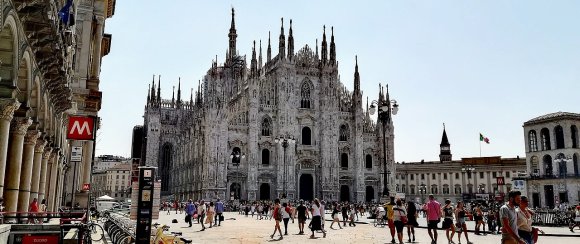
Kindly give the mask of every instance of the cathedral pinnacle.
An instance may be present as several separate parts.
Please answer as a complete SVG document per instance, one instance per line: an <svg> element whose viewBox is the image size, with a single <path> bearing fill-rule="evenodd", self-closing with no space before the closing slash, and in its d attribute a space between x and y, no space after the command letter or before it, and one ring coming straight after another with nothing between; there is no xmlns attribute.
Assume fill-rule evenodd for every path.
<svg viewBox="0 0 580 244"><path fill-rule="evenodd" d="M175 86L173 86L173 90L172 95L173 93L172 98L172 107L174 107L175 103Z"/></svg>
<svg viewBox="0 0 580 244"><path fill-rule="evenodd" d="M315 58L317 61L319 57L318 54L318 39L316 39L315 48Z"/></svg>
<svg viewBox="0 0 580 244"><path fill-rule="evenodd" d="M155 75L153 75L153 77L151 89L150 91L151 95L151 103L155 103L156 100L155 95L155 80L154 82Z"/></svg>
<svg viewBox="0 0 580 244"><path fill-rule="evenodd" d="M181 104L181 95L180 80L180 76L178 79L178 85L177 100L177 106L179 107Z"/></svg>
<svg viewBox="0 0 580 244"><path fill-rule="evenodd" d="M161 75L158 76L158 82L157 95L156 99L158 100L156 100L157 104L160 104L161 102L161 98L162 100L160 93L161 87L161 83L160 78L161 80Z"/></svg>
<svg viewBox="0 0 580 244"><path fill-rule="evenodd" d="M279 38L279 57L280 59L284 59L285 55L285 37L284 33L283 18L281 18L281 32Z"/></svg>
<svg viewBox="0 0 580 244"><path fill-rule="evenodd" d="M148 87L147 93L148 91L147 96L147 106L149 106L150 102L150 92L151 84L149 84Z"/></svg>
<svg viewBox="0 0 580 244"><path fill-rule="evenodd" d="M267 53L267 61L265 62L270 62L271 60L271 50L270 31L269 32L268 42Z"/></svg>
<svg viewBox="0 0 580 244"><path fill-rule="evenodd" d="M327 44L325 30L325 24L323 27L323 35L321 55L322 63L325 64L326 64L327 60Z"/></svg>
<svg viewBox="0 0 580 244"><path fill-rule="evenodd" d="M261 39L259 42L259 50L258 65L258 70L261 70L262 68L262 50Z"/></svg>
<svg viewBox="0 0 580 244"><path fill-rule="evenodd" d="M355 93L361 92L360 91L360 78L358 68L358 59L356 55L355 56L355 65L354 82L354 89Z"/></svg>
<svg viewBox="0 0 580 244"><path fill-rule="evenodd" d="M330 64L335 65L336 61L336 51L334 39L333 27L331 27L331 35L330 52Z"/></svg>
<svg viewBox="0 0 580 244"><path fill-rule="evenodd" d="M291 60L292 60L294 52L294 41L293 36L292 23L292 19L290 19L289 37L288 38L288 59Z"/></svg>
<svg viewBox="0 0 580 244"><path fill-rule="evenodd" d="M256 77L257 75L257 68L256 51L256 43L254 39L253 44L252 53L252 57L250 66L250 76L252 77Z"/></svg>
<svg viewBox="0 0 580 244"><path fill-rule="evenodd" d="M233 7L232 9L232 17L230 30L228 35L229 39L229 54L228 58L231 59L236 55L236 41L237 35L235 27L235 12Z"/></svg>

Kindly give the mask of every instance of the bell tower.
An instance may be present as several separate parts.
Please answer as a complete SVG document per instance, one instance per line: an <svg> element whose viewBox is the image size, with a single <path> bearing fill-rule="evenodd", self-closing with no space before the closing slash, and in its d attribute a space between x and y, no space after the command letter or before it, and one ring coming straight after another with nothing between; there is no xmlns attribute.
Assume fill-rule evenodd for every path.
<svg viewBox="0 0 580 244"><path fill-rule="evenodd" d="M443 162L452 161L452 156L450 148L450 143L449 145L448 139L445 128L445 124L443 124L444 129L440 146L440 153L439 158L440 156L440 162Z"/></svg>

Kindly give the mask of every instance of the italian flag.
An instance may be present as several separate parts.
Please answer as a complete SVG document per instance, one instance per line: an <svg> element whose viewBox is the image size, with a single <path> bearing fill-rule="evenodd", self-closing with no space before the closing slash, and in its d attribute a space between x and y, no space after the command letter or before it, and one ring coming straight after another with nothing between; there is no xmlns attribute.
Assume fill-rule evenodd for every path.
<svg viewBox="0 0 580 244"><path fill-rule="evenodd" d="M489 138L488 138L484 136L480 133L480 141L484 141L487 145L488 144L490 143Z"/></svg>

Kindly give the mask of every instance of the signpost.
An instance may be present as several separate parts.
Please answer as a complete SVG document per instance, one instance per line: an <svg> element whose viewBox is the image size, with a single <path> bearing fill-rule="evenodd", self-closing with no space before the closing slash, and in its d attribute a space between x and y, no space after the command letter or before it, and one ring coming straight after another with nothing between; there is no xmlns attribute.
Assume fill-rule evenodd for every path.
<svg viewBox="0 0 580 244"><path fill-rule="evenodd" d="M153 211L153 201L155 172L156 168L148 166L144 166L139 168L139 179L137 207L137 217L136 240L136 244L150 244L151 226Z"/></svg>
<svg viewBox="0 0 580 244"><path fill-rule="evenodd" d="M505 180L503 176L499 177L496 178L497 184L498 186L503 185L505 185Z"/></svg>

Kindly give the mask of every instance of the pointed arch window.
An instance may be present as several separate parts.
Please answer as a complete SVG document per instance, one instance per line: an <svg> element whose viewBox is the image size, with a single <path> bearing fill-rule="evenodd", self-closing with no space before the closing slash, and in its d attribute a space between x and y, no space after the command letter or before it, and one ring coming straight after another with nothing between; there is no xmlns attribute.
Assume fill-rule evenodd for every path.
<svg viewBox="0 0 580 244"><path fill-rule="evenodd" d="M572 125L571 127L571 131L572 147L574 148L578 148L578 130L576 126L577 125Z"/></svg>
<svg viewBox="0 0 580 244"><path fill-rule="evenodd" d="M262 124L262 136L271 136L272 127L271 120L267 117L263 119Z"/></svg>
<svg viewBox="0 0 580 244"><path fill-rule="evenodd" d="M268 165L270 164L269 160L270 162L270 151L267 149L263 149L262 152L262 165Z"/></svg>
<svg viewBox="0 0 580 244"><path fill-rule="evenodd" d="M340 162L341 168L348 168L348 154L346 153L342 153L341 156L341 160Z"/></svg>
<svg viewBox="0 0 580 244"><path fill-rule="evenodd" d="M563 129L562 126L559 125L555 127L556 146L556 149L561 149L565 148L564 137Z"/></svg>
<svg viewBox="0 0 580 244"><path fill-rule="evenodd" d="M305 108L310 109L311 107L311 92L312 88L309 80L306 80L302 83L301 88L301 103L300 108Z"/></svg>
<svg viewBox="0 0 580 244"><path fill-rule="evenodd" d="M367 154L365 160L365 167L368 169L372 169L372 156L369 154Z"/></svg>
<svg viewBox="0 0 580 244"><path fill-rule="evenodd" d="M530 152L534 152L538 151L537 142L537 138L536 131L534 130L530 130L529 133L528 137L529 141L529 148Z"/></svg>
<svg viewBox="0 0 580 244"><path fill-rule="evenodd" d="M302 145L311 145L311 129L308 127L303 127L302 132Z"/></svg>
<svg viewBox="0 0 580 244"><path fill-rule="evenodd" d="M547 128L543 128L541 131L542 149L543 151L547 150L551 150L551 144L549 131Z"/></svg>
<svg viewBox="0 0 580 244"><path fill-rule="evenodd" d="M339 137L339 141L347 141L349 138L349 130L348 125L344 124L340 126Z"/></svg>

